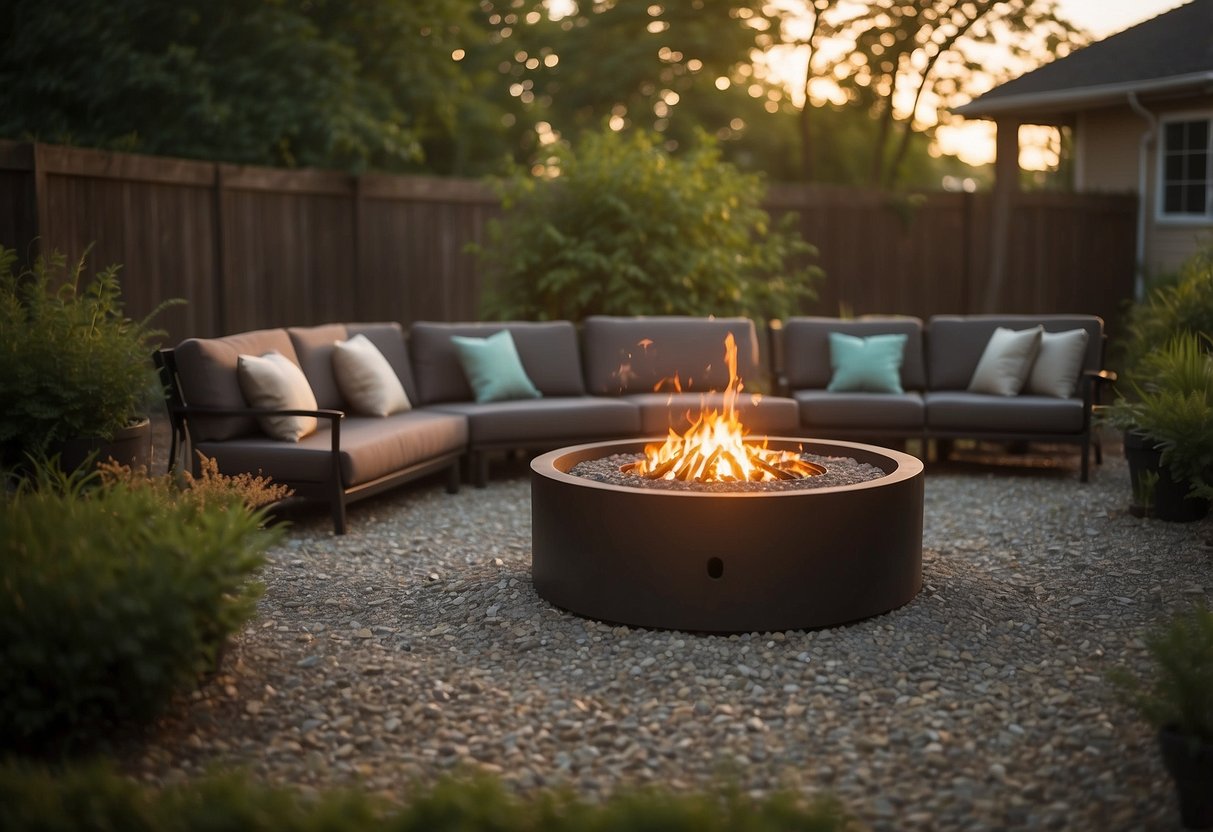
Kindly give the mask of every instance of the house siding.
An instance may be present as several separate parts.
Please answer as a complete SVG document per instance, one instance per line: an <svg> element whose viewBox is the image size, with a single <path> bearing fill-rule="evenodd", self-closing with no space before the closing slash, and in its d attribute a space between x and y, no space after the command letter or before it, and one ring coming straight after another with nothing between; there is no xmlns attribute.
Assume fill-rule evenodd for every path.
<svg viewBox="0 0 1213 832"><path fill-rule="evenodd" d="M1138 192L1138 169L1141 138L1147 128L1146 121L1127 106L1091 109L1078 114L1075 133L1075 149L1077 156L1075 189L1081 192L1106 193ZM1156 141L1151 143L1147 161L1146 192L1143 198L1146 215L1145 264L1147 276L1156 277L1173 272L1208 239L1213 223L1158 221L1156 208L1158 167ZM1162 105L1146 101L1145 106L1159 118L1174 114L1190 114L1194 111L1192 99Z"/></svg>

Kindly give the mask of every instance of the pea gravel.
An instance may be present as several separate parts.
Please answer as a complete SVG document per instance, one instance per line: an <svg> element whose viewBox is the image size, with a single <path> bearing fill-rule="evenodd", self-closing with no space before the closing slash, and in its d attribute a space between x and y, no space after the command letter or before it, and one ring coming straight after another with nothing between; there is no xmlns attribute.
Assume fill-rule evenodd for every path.
<svg viewBox="0 0 1213 832"><path fill-rule="evenodd" d="M1128 515L1129 477L1115 447L1087 485L1078 482L1077 455L976 457L927 466L922 592L903 609L849 626L816 631L712 636L614 626L563 613L537 598L530 582L529 483L524 464L498 466L488 488L446 495L439 481L421 483L351 507L349 535L333 537L323 510L296 518L285 543L270 553L259 617L232 641L219 673L120 753L126 770L151 782L175 781L218 766L238 765L264 780L307 788L356 783L390 794L461 768L491 771L519 792L561 783L592 799L628 785L659 784L678 790L712 788L727 780L758 796L784 786L808 795L830 791L867 827L878 830L1024 829L1141 830L1178 828L1178 809L1150 730L1118 701L1106 675L1113 667L1147 668L1141 635L1146 628L1213 589L1213 520L1184 525L1137 519Z"/></svg>

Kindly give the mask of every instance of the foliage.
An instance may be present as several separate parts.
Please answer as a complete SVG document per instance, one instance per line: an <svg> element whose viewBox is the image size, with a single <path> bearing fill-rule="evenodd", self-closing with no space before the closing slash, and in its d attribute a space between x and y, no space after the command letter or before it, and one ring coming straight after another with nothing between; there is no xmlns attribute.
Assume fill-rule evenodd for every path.
<svg viewBox="0 0 1213 832"><path fill-rule="evenodd" d="M1113 676L1127 699L1154 728L1173 727L1181 734L1213 745L1213 612L1200 604L1178 613L1146 638L1146 644L1154 663L1154 676L1144 682L1123 670Z"/></svg>
<svg viewBox="0 0 1213 832"><path fill-rule="evenodd" d="M871 117L875 132L868 156L867 184L894 186L904 183L904 168L915 132L949 121L949 109L962 102L982 81L997 83L1031 68L1045 57L1063 55L1085 42L1085 36L1059 14L1057 0L872 0L858 5L837 0L814 0L809 3L782 3L792 16L809 18L806 34L792 43L809 52L804 86L807 93L817 79L832 79L850 107ZM808 97L801 119L802 157L808 158L821 105ZM851 44L851 48L841 51L820 49L826 39Z"/></svg>
<svg viewBox="0 0 1213 832"><path fill-rule="evenodd" d="M501 185L505 216L490 226L490 241L480 252L490 273L485 305L489 317L580 320L591 314L655 314L784 316L797 310L799 301L812 296L812 284L820 270L796 264L815 251L790 229L791 215L777 228L759 206L764 190L759 179L720 161L718 148L704 136L695 148L676 158L664 151L653 134L637 132L625 137L608 130L585 135L576 149L558 149L559 177L541 180L522 171Z"/></svg>
<svg viewBox="0 0 1213 832"><path fill-rule="evenodd" d="M455 106L477 92L451 54L484 32L468 18L473 4L448 0L363 0L353 5L335 0L288 4L271 0L63 0L54 3L14 0L0 10L0 83L6 105L0 109L0 135L152 153L260 164L406 168L421 161L422 144L452 137Z"/></svg>
<svg viewBox="0 0 1213 832"><path fill-rule="evenodd" d="M1144 301L1130 308L1126 326L1128 337L1120 344L1126 375L1134 379L1148 379L1151 373L1142 366L1150 354L1177 335L1198 333L1213 337L1213 237L1181 265L1177 279L1154 287Z"/></svg>
<svg viewBox="0 0 1213 832"><path fill-rule="evenodd" d="M177 489L167 477L149 479L111 466L102 473L63 473L46 460L34 464L33 475L5 494L0 509L0 748L40 754L73 753L105 738L116 726L147 721L164 706L172 694L212 667L223 641L252 617L261 587L250 580L277 534L263 529L264 510L251 510L247 504L282 495L246 480L227 480L207 467L198 488Z"/></svg>
<svg viewBox="0 0 1213 832"><path fill-rule="evenodd" d="M238 829L248 832L522 832L612 832L619 830L682 832L842 832L848 822L835 802L821 797L805 805L785 793L763 801L751 801L728 789L723 796L703 794L680 796L652 791L620 794L593 806L565 794L543 793L526 800L508 795L496 782L483 778L457 780L452 778L409 794L402 808L389 808L385 801L355 791L329 791L305 798L293 790L256 784L234 774L212 775L154 793L100 766L71 768L59 775L10 763L0 768L0 827L10 832L94 832L117 829L127 832L158 832L169 829L185 832Z"/></svg>
<svg viewBox="0 0 1213 832"><path fill-rule="evenodd" d="M87 251L70 269L60 253L38 258L31 270L14 274L15 253L0 246L0 402L0 443L32 454L46 451L55 442L75 437L109 437L140 414L155 392L156 377L150 360L153 340L163 334L148 328L148 318L138 322L123 316L117 265L102 270L86 286L81 283Z"/></svg>
<svg viewBox="0 0 1213 832"><path fill-rule="evenodd" d="M1174 336L1170 342L1146 355L1140 363L1140 375L1150 381L1134 385L1135 397L1118 399L1109 409L1108 422L1121 429L1138 431L1148 437L1162 453L1161 465L1168 469L1174 482L1192 482L1192 496L1213 497L1213 356L1206 350L1210 339L1189 333Z"/></svg>

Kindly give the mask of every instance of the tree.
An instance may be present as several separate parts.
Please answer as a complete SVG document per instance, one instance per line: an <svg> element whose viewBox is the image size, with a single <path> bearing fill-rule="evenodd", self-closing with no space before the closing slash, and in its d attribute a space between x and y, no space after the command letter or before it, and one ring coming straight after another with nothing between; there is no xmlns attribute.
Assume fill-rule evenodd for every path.
<svg viewBox="0 0 1213 832"><path fill-rule="evenodd" d="M326 0L298 3L269 0L63 0L11 0L0 15L0 135L165 154L262 164L401 169L425 165L424 150L458 130L456 113L462 102L479 93L451 56L487 35L470 16L470 5L462 0L362 0L355 4Z"/></svg>
<svg viewBox="0 0 1213 832"><path fill-rule="evenodd" d="M810 124L821 110L809 94L810 83L819 78L832 79L847 97L849 106L868 114L876 123L875 140L871 146L867 182L888 187L900 184L915 133L948 120L947 110L966 94L975 93L983 81L991 84L1014 72L1029 69L1046 56L1064 54L1085 41L1085 35L1058 14L1056 0L871 0L861 5L840 3L835 0L808 0L804 3L783 4L785 14L809 19L808 35L792 43L809 51L801 125L802 158L811 173L812 134ZM826 38L840 39L851 46L838 56L821 55L820 46Z"/></svg>
<svg viewBox="0 0 1213 832"><path fill-rule="evenodd" d="M593 314L657 314L782 316L799 311L800 300L813 297L812 284L821 271L803 262L814 250L790 229L791 215L776 229L759 205L765 190L758 175L742 173L723 161L715 144L705 135L675 158L662 148L660 136L637 130L625 136L608 129L584 135L574 148L557 148L560 176L544 179L523 170L501 184L504 216L490 226L489 241L481 252L487 271L485 312L496 319L580 319Z"/></svg>

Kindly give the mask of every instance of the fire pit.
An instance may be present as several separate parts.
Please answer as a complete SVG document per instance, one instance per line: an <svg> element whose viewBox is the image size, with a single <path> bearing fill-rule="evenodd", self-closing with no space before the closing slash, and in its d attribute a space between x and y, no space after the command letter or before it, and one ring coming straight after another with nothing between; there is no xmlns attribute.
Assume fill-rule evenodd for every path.
<svg viewBox="0 0 1213 832"><path fill-rule="evenodd" d="M920 590L924 468L918 459L897 451L849 442L770 438L765 441L772 450L850 458L880 468L885 475L854 485L777 491L692 491L637 487L598 482L568 473L579 462L644 451L646 441L594 443L552 451L532 461L533 582L539 595L555 605L587 617L639 626L709 632L743 632L814 628L849 622L889 611L910 601Z"/></svg>

